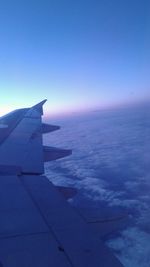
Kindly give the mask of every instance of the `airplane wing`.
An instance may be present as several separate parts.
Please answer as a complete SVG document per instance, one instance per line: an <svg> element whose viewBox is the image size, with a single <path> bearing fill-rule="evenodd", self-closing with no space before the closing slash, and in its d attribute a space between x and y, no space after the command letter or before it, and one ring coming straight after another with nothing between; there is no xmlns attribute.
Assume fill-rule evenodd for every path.
<svg viewBox="0 0 150 267"><path fill-rule="evenodd" d="M71 154L70 150L43 147L42 140L42 134L50 132L59 129L59 127L43 124L41 118L43 114L43 107L45 100L30 108L16 110L0 118L0 267L98 267L121 267L122 265L105 245L101 241L89 225L84 220L69 204L57 188L43 175L44 171L44 161L57 159Z"/></svg>

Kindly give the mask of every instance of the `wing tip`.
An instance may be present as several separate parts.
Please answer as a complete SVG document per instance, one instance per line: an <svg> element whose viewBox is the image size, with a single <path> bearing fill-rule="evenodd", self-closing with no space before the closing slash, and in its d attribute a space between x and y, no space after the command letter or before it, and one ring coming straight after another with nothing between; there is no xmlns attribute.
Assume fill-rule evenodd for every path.
<svg viewBox="0 0 150 267"><path fill-rule="evenodd" d="M43 106L47 100L48 99L44 99L44 100L31 107L31 109L36 109L38 111L43 115Z"/></svg>
<svg viewBox="0 0 150 267"><path fill-rule="evenodd" d="M40 108L44 105L47 100L48 99L45 99L33 106L33 108Z"/></svg>

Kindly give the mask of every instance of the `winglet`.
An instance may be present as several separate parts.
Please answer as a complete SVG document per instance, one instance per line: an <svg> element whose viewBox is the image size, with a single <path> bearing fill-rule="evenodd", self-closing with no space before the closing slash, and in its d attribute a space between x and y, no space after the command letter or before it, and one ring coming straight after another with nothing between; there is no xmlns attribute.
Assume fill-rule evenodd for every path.
<svg viewBox="0 0 150 267"><path fill-rule="evenodd" d="M43 115L43 106L47 100L48 99L46 99L42 101L32 107L32 109L35 109Z"/></svg>

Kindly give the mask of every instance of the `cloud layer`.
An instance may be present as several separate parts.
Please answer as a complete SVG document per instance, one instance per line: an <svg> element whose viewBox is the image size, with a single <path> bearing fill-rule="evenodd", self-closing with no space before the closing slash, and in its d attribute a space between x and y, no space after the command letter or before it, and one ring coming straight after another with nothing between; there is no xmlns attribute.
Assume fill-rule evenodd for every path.
<svg viewBox="0 0 150 267"><path fill-rule="evenodd" d="M85 115L69 117L55 122L57 124L62 126L61 130L50 135L45 136L45 143L49 145L73 149L73 155L64 159L45 164L46 173L48 178L54 182L52 183L77 187L79 194L72 200L72 204L78 208L86 208L90 207L103 212L102 207L105 207L105 216L108 211L108 217L111 209L111 214L116 214L116 210L129 213L130 215L128 224L121 233L117 233L108 243L117 253L126 267L149 267L148 262L148 257L149 250L144 246L150 244L149 236L150 232L150 218L149 214L150 202L150 198L149 194L150 190L150 121L144 108L130 108L130 110L125 109L113 111L94 112ZM130 255L133 253L132 260Z"/></svg>

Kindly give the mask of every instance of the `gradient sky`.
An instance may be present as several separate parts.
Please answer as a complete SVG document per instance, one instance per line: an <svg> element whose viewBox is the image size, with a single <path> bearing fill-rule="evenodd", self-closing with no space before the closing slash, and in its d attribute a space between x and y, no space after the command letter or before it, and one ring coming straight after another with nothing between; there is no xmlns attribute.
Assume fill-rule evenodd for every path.
<svg viewBox="0 0 150 267"><path fill-rule="evenodd" d="M46 111L50 113L90 109L127 103L141 100L150 99L150 1L144 0L50 0L37 1L36 0L1 0L0 5L0 114L4 113L15 108L30 106L47 97Z"/></svg>

